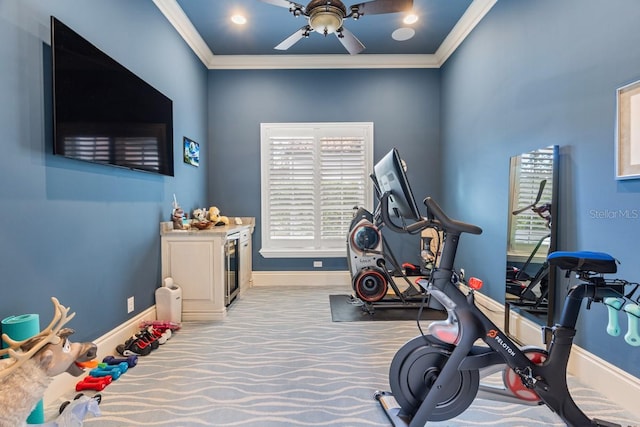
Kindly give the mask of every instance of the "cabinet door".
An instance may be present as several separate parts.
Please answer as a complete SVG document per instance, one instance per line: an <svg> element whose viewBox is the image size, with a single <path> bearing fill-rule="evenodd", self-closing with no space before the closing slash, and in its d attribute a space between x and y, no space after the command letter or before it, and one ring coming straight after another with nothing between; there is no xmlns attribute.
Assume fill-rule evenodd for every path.
<svg viewBox="0 0 640 427"><path fill-rule="evenodd" d="M213 261L214 259L214 247L212 242L202 241L167 241L168 249L168 262L169 274L182 289L183 300L186 304L189 300L196 300L202 302L215 302Z"/></svg>

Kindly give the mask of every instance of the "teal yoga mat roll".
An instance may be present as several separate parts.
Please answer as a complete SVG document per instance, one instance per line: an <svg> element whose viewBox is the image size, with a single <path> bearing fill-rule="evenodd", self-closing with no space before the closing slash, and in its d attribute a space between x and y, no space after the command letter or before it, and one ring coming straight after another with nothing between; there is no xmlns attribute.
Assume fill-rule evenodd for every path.
<svg viewBox="0 0 640 427"><path fill-rule="evenodd" d="M1 321L3 334L7 334L11 339L19 341L24 340L40 333L39 314L23 314L25 315L9 316ZM36 406L30 415L27 420L27 424L39 424L44 423L44 407L42 399ZM6 345L3 340L2 344L4 349Z"/></svg>

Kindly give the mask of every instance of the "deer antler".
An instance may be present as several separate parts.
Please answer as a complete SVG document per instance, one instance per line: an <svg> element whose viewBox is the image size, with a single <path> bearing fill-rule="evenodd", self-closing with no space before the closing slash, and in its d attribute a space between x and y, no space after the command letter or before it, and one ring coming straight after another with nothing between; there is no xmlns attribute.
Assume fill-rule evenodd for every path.
<svg viewBox="0 0 640 427"><path fill-rule="evenodd" d="M62 306L56 298L51 297L54 307L54 316L52 321L48 327L35 336L25 340L19 341L12 340L7 334L2 334L2 339L8 346L8 348L0 350L0 356L8 354L15 362L4 369L0 371L0 378L7 376L31 358L48 343L58 344L61 338L57 335L61 328L75 316L75 313L68 315L69 308ZM21 347L28 342L37 342L25 352Z"/></svg>

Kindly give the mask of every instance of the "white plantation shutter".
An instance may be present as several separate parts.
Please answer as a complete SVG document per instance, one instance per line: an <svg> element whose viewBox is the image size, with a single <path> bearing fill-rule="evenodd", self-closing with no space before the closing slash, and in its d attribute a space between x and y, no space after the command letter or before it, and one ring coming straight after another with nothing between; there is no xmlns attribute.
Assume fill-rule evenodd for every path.
<svg viewBox="0 0 640 427"><path fill-rule="evenodd" d="M373 123L300 123L296 124L261 124L262 198L262 255L267 256L309 257L318 256L345 256L345 242L355 206L371 209L373 192L370 177L373 159Z"/></svg>
<svg viewBox="0 0 640 427"><path fill-rule="evenodd" d="M305 137L288 138L274 137L269 140L269 164L268 177L269 190L266 195L270 209L268 227L270 239L282 239L313 240L314 236L315 187L314 168L314 142L312 138Z"/></svg>
<svg viewBox="0 0 640 427"><path fill-rule="evenodd" d="M512 165L514 169L515 182L512 184L513 192L511 196L512 203L510 207L510 212L527 206L534 202L538 193L541 181L546 179L546 183L538 206L551 202L552 198L553 179L553 146L520 155L518 164ZM546 225L546 221L531 210L527 210L511 218L509 250L513 253L530 253L542 238L550 233ZM536 255L542 257L546 256L550 239L546 239Z"/></svg>
<svg viewBox="0 0 640 427"><path fill-rule="evenodd" d="M321 239L336 239L345 240L353 214L353 206L366 206L365 193L369 179L367 171L365 144L363 137L327 137L320 140L320 204L321 208L320 229Z"/></svg>

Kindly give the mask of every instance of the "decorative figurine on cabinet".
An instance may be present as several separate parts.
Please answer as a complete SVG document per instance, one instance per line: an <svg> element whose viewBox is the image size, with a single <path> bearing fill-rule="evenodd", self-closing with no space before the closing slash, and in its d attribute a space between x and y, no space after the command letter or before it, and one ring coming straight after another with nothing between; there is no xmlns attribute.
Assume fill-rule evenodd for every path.
<svg viewBox="0 0 640 427"><path fill-rule="evenodd" d="M185 229L184 224L183 226L184 213L183 209L179 207L176 197L174 193L173 198L174 199L173 204L172 217L171 217L173 224L173 229L180 230Z"/></svg>

